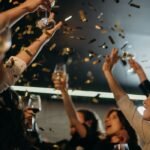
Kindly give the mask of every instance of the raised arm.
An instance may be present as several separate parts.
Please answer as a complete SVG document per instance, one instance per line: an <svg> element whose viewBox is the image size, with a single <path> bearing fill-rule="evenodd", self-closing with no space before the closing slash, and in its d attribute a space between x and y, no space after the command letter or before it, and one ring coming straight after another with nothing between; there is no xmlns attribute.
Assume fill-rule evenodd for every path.
<svg viewBox="0 0 150 150"><path fill-rule="evenodd" d="M148 79L147 78L147 77L143 69L140 65L141 64L137 64L139 63L137 62L133 59L131 59L128 61L132 69L133 67L134 71L138 76L140 80L140 82L142 82Z"/></svg>
<svg viewBox="0 0 150 150"><path fill-rule="evenodd" d="M41 50L45 44L49 41L57 30L61 28L62 24L62 22L57 23L55 26L53 26L55 27L49 30L47 30L37 39L29 46L25 48L23 49L25 50L20 51L16 56L21 59L28 65L30 64Z"/></svg>
<svg viewBox="0 0 150 150"><path fill-rule="evenodd" d="M119 57L118 56L118 50L115 48L113 48L111 54L106 56L105 61L102 68L107 81L112 92L114 94L115 100L118 100L126 94L125 92L118 83L114 77L112 73L112 69L113 67L117 62Z"/></svg>
<svg viewBox="0 0 150 150"><path fill-rule="evenodd" d="M85 137L86 135L86 130L84 125L79 121L77 116L76 113L75 107L72 101L72 98L69 96L67 87L68 83L68 78L66 74L60 75L62 74L57 73L53 73L52 78L54 85L55 88L61 91L63 99L64 106L67 113L68 119L69 117L70 125L71 127L75 128L77 132L78 132L81 137Z"/></svg>
<svg viewBox="0 0 150 150"><path fill-rule="evenodd" d="M6 25L7 26L11 26L9 27L14 26L12 25L16 23L16 22L27 14L36 10L36 8L37 10L39 6L42 5L48 9L49 7L50 9L50 4L49 0L26 0L25 2L16 7L1 13L0 14L0 32L4 30L5 30Z"/></svg>
<svg viewBox="0 0 150 150"><path fill-rule="evenodd" d="M138 76L140 81L140 85L139 86L145 95L148 97L150 93L150 83L141 65L133 59L130 59L129 62L130 66L134 69L134 71Z"/></svg>

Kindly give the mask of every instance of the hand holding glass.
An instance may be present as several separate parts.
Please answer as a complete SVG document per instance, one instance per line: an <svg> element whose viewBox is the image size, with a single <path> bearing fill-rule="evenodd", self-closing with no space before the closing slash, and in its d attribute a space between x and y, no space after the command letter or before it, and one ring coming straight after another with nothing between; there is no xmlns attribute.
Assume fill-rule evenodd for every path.
<svg viewBox="0 0 150 150"><path fill-rule="evenodd" d="M28 106L35 114L40 111L42 110L41 101L40 95L37 95L31 94L28 102ZM35 122L35 118L33 115L32 120L32 126L29 130L28 128L28 131L33 131L34 129Z"/></svg>
<svg viewBox="0 0 150 150"><path fill-rule="evenodd" d="M37 26L41 29L49 29L53 28L56 24L55 19L54 21L53 16L52 18L50 14L52 13L50 13L52 6L53 8L55 4L55 0L49 0L51 4L51 6L50 10L48 10L42 6L40 8L44 11L45 15L42 19L37 22Z"/></svg>
<svg viewBox="0 0 150 150"><path fill-rule="evenodd" d="M57 80L61 82L61 84L59 84L58 89L60 90L62 88L67 88L68 87L67 83L68 77L66 71L66 65L64 64L56 64L52 77L53 82L55 80ZM64 80L61 80L62 79Z"/></svg>

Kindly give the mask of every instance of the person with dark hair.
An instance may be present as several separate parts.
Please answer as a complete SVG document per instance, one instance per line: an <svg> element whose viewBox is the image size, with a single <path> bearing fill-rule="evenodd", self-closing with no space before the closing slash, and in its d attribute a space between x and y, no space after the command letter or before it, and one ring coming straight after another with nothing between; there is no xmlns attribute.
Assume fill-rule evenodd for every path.
<svg viewBox="0 0 150 150"><path fill-rule="evenodd" d="M54 85L55 88L61 91L62 96L65 109L70 122L70 127L71 139L68 143L66 149L67 150L76 150L76 148L82 148L85 150L91 150L93 149L95 144L99 139L98 137L100 133L98 122L99 120L96 116L94 112L88 109L82 109L76 110L71 98L68 93L67 84L68 86L68 78L66 74L53 73L52 78Z"/></svg>
<svg viewBox="0 0 150 150"><path fill-rule="evenodd" d="M108 83L110 88L113 93L119 107L129 122L130 124L135 130L141 139L144 144L143 149L144 150L149 150L150 148L150 132L149 127L150 129L150 122L149 124L150 118L150 96L144 101L144 105L145 109L143 116L138 112L137 108L130 99L125 91L123 90L114 77L112 73L112 69L117 62L119 58L118 53L118 49L114 48L113 47L111 54L106 56L105 63L104 61L103 67L103 71ZM135 71L135 68L134 69Z"/></svg>
<svg viewBox="0 0 150 150"><path fill-rule="evenodd" d="M16 150L14 149L23 150L28 150L30 149L30 145L27 141L24 135L24 119L22 110L18 108L18 103L19 99L17 94L13 91L11 89L7 89L7 90L0 94L0 150Z"/></svg>
<svg viewBox="0 0 150 150"><path fill-rule="evenodd" d="M23 118L23 114L22 110L18 109L18 102L14 98L12 95L13 92L9 87L14 84L18 80L20 76L27 67L36 57L39 53L43 47L52 37L58 29L62 26L62 22L58 22L52 29L45 29L39 38L38 38L30 45L19 52L16 56L12 56L4 63L3 59L7 50L7 46L3 48L3 42L5 43L6 38L0 37L0 121L0 150L30 150L30 145L26 140L24 134L24 128L22 127L22 123L24 122ZM25 2L20 5L16 7L1 13L0 14L0 35L5 35L7 28L11 27L17 21L25 15L33 11L37 10L40 6L44 6L47 9L49 9L52 1L46 0L26 0ZM54 14L52 13L51 12L50 18L54 18Z"/></svg>
<svg viewBox="0 0 150 150"><path fill-rule="evenodd" d="M134 130L129 123L123 114L119 109L115 108L113 108L108 112L106 117L105 120L105 137L101 138L100 139L97 143L94 150L98 150L100 149L105 150L105 149L109 150L113 150L115 145L118 144L127 144L129 149L130 150L141 150L141 149L138 144L137 136Z"/></svg>

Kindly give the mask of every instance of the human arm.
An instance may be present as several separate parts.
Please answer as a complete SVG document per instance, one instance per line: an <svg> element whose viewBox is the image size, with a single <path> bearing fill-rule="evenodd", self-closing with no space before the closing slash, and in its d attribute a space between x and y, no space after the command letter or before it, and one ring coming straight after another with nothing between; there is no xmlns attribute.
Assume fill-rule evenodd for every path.
<svg viewBox="0 0 150 150"><path fill-rule="evenodd" d="M150 133L148 132L147 131L149 127L149 123L143 120L142 117L137 110L137 108L134 104L129 98L127 94L120 86L113 76L112 72L111 72L114 65L117 62L118 58L118 53L117 49L113 49L110 55L106 57L105 61L103 65L103 71L110 88L114 95L115 99L116 100L119 107L124 114L131 125L134 128L141 138L143 140L146 142L148 142L148 138L146 138L150 136Z"/></svg>
<svg viewBox="0 0 150 150"><path fill-rule="evenodd" d="M75 131L83 138L87 136L85 135L87 135L85 126L79 121L76 113L75 107L72 101L72 98L69 96L68 91L67 84L68 86L68 78L66 74L60 75L57 73L53 73L52 78L54 85L55 88L61 91L61 92L63 99L64 106L68 117L70 122L71 130L74 129L75 129Z"/></svg>
<svg viewBox="0 0 150 150"><path fill-rule="evenodd" d="M0 14L0 32L4 30L6 30L4 29L8 26L10 27L12 26L19 20L27 14L34 11L39 8L40 5L42 5L46 8L49 9L51 4L50 4L49 0L26 0L25 2L16 7L9 10L5 11L1 13Z"/></svg>
<svg viewBox="0 0 150 150"><path fill-rule="evenodd" d="M112 70L114 66L117 62L119 58L118 54L118 50L115 48L113 48L111 54L106 56L102 69L103 69L104 75L112 92L114 95L116 101L117 99L117 101L122 97L127 94L126 93L125 91L124 91L116 80L112 73Z"/></svg>
<svg viewBox="0 0 150 150"><path fill-rule="evenodd" d="M129 63L132 69L133 67L134 71L138 76L140 81L140 85L139 86L140 88L147 97L149 96L150 92L150 83L141 65L137 62L135 61L137 60L131 59L130 58Z"/></svg>
<svg viewBox="0 0 150 150"><path fill-rule="evenodd" d="M25 48L21 51L15 56L10 57L10 58L6 63L3 68L3 74L0 75L6 77L2 80L1 79L0 82L2 81L2 82L0 85L0 91L2 91L6 89L10 86L14 84L15 84L16 80L17 81L21 74L26 68L35 58L39 52L40 52L42 48L50 39L58 29L62 26L62 22L58 22L54 27L54 28L47 30L37 39L29 46Z"/></svg>
<svg viewBox="0 0 150 150"><path fill-rule="evenodd" d="M28 65L32 62L41 50L45 44L49 41L57 30L62 26L62 22L57 23L54 27L54 28L47 30L45 31L47 32L42 32L44 33L29 46L25 48L16 55L16 57L20 58L22 60Z"/></svg>

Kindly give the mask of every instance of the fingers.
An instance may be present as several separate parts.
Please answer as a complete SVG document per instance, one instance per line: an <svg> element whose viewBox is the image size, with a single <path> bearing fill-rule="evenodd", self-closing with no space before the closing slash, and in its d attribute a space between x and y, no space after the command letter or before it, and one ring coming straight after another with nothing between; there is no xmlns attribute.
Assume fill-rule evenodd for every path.
<svg viewBox="0 0 150 150"><path fill-rule="evenodd" d="M62 24L61 20L60 22L55 25L52 29L48 29L44 31L46 32L43 32L49 37L47 38L51 38L57 30L61 28Z"/></svg>
<svg viewBox="0 0 150 150"><path fill-rule="evenodd" d="M44 7L44 9L45 7L48 12L52 11L51 10L51 2L48 0L43 0L43 3L42 3Z"/></svg>
<svg viewBox="0 0 150 150"><path fill-rule="evenodd" d="M25 119L29 119L33 117L34 115L35 117L35 114L32 110L31 108L26 108L24 111L24 117Z"/></svg>
<svg viewBox="0 0 150 150"><path fill-rule="evenodd" d="M51 11L49 18L47 19L51 20L54 19L55 14L52 12Z"/></svg>
<svg viewBox="0 0 150 150"><path fill-rule="evenodd" d="M61 21L57 23L54 28L56 30L60 29L63 24L62 21Z"/></svg>

